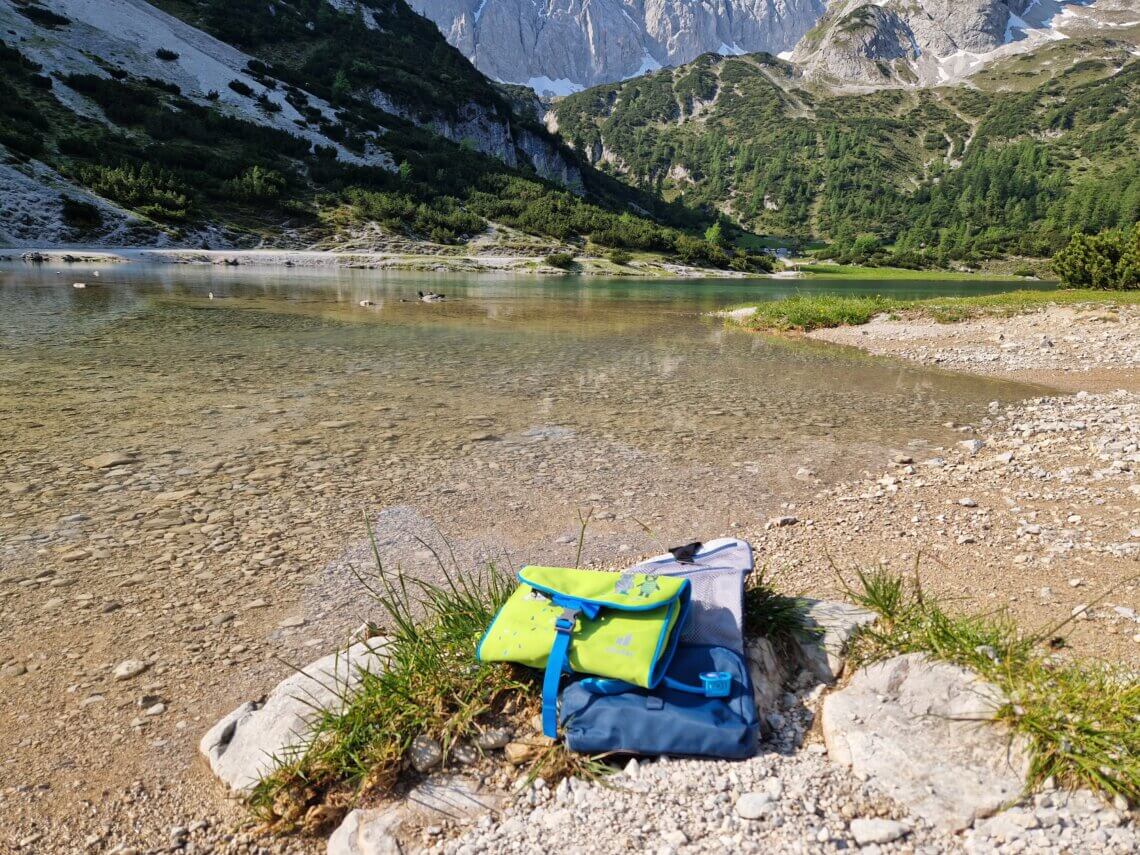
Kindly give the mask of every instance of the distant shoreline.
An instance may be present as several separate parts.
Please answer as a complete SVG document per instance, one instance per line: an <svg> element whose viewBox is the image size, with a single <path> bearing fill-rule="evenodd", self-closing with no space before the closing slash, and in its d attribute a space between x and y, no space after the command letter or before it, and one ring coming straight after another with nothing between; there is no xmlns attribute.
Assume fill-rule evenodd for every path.
<svg viewBox="0 0 1140 855"><path fill-rule="evenodd" d="M392 251L259 249L217 250L182 248L60 248L13 247L0 249L0 262L60 264L108 264L139 263L315 269L353 269L414 272L490 274L512 273L547 276L581 276L623 278L695 279L704 278L824 281L849 281L909 279L939 281L1003 280L1037 282L990 271L967 272L935 269L914 270L888 267L877 268L823 263L791 262L792 268L766 274L696 267L671 261L652 253L635 253L633 259L621 266L602 256L577 256L574 268L567 270L546 264L545 255L507 254L424 254Z"/></svg>
<svg viewBox="0 0 1140 855"><path fill-rule="evenodd" d="M670 278L681 279L704 278L745 279L770 278L769 275L689 266L646 254L636 257L627 264L618 265L603 257L585 256L575 259L575 268L567 270L546 264L544 256L516 255L444 255L370 251L260 249L250 250L221 250L154 248L106 249L61 248L0 248L0 261L54 264L116 264L141 262L163 264L206 265L225 267L273 267L311 269L355 269L424 272L487 273L516 273L549 276L579 275L618 278Z"/></svg>

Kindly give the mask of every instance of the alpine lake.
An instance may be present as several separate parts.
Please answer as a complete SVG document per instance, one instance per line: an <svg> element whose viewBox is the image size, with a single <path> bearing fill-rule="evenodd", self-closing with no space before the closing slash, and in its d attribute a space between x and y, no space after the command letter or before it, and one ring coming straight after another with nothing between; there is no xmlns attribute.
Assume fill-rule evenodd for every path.
<svg viewBox="0 0 1140 855"><path fill-rule="evenodd" d="M57 266L10 263L0 269L0 571L33 572L46 556L79 556L64 564L63 577L80 582L59 598L45 585L44 601L86 596L94 610L107 593L81 594L85 575L130 582L130 595L211 613L213 597L239 604L243 590L263 593L267 574L278 599L318 623L336 600L346 606L329 632L350 625L363 609L344 556L359 555L372 521L387 565L430 571L442 554L444 565L558 563L575 561L581 517L589 515L582 561L604 566L683 542L759 530L770 515L795 514L795 501L827 484L881 468L902 453L920 458L961 437L954 427L982 419L991 401L1007 402L1043 392L1036 387L916 367L793 336L768 336L732 329L711 313L728 306L802 292L835 291L915 296L1003 290L1014 283L962 281L690 280L654 281L145 264ZM90 459L111 453L128 458L122 465L97 466ZM443 292L445 301L425 305L417 291Z"/></svg>

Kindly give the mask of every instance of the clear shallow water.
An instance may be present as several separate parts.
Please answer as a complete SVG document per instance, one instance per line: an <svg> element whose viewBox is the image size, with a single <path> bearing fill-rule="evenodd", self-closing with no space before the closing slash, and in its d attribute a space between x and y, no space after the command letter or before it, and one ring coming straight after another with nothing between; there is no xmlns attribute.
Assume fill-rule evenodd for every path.
<svg viewBox="0 0 1140 855"><path fill-rule="evenodd" d="M59 434L75 406L94 433L114 423L122 440L148 443L156 432L190 432L181 442L217 443L254 417L298 430L307 422L363 419L364 434L383 437L388 450L418 455L481 431L498 434L541 427L604 433L637 449L689 459L747 459L753 443L803 445L804 439L888 443L916 437L938 438L946 421L970 421L990 400L1023 397L1031 388L911 367L820 344L733 331L701 314L748 300L777 298L796 292L838 290L908 296L1002 290L1010 285L943 282L661 282L379 274L373 271L314 271L132 266L102 267L98 279L81 267L0 268L0 416L9 428L44 442L76 443L75 433ZM441 291L449 301L429 306L413 300L417 290ZM396 430L387 412L415 425ZM73 279L89 283L87 290L74 290Z"/></svg>
<svg viewBox="0 0 1140 855"><path fill-rule="evenodd" d="M913 367L820 343L734 331L704 313L754 299L777 299L797 292L835 290L915 296L1000 290L1011 283L922 282L641 281L132 265L58 268L17 265L0 268L0 426L7 450L0 458L0 480L26 481L44 467L71 464L103 451L129 449L151 458L176 448L184 460L231 459L310 468L367 461L385 468L387 481L371 502L381 507L406 502L438 516L443 506L451 526L482 528L517 519L523 542L556 517L566 524L572 507L593 503L613 510L618 520L654 519L671 535L687 525L719 526L764 512L797 488L793 473L804 465L824 481L847 477L909 442L944 443L958 437L944 423L976 421L989 403L1034 395L1034 387ZM174 463L150 489L177 489L188 470ZM448 302L428 306L413 300L417 290L443 291ZM348 486L342 475L325 493ZM59 487L65 508L72 484Z"/></svg>

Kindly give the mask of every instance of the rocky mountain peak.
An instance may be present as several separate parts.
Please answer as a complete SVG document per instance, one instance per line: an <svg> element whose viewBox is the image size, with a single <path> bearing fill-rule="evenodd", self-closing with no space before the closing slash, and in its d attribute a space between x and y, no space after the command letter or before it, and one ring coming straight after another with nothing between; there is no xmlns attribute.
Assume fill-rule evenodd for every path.
<svg viewBox="0 0 1140 855"><path fill-rule="evenodd" d="M1061 0L846 0L833 0L819 23L802 38L791 57L811 76L824 83L861 87L896 86L926 86L958 82L994 60L1035 48L1047 42L1106 28L1119 35L1121 24L1112 19L1115 2L1065 2Z"/></svg>
<svg viewBox="0 0 1140 855"><path fill-rule="evenodd" d="M786 52L818 21L826 6L825 0L411 0L412 7L437 23L449 42L461 50L485 74L500 81L527 84L541 93L566 94L596 84L620 80L665 66L687 63L703 53L740 54L759 51Z"/></svg>

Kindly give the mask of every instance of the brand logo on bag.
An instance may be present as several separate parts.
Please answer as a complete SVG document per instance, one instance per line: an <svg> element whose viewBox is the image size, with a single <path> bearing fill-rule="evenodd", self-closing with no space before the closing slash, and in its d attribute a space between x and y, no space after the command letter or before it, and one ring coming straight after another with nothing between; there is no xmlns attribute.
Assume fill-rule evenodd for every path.
<svg viewBox="0 0 1140 855"><path fill-rule="evenodd" d="M618 656L629 657L633 655L629 648L633 641L632 633L616 638L614 644L606 649L607 653Z"/></svg>

